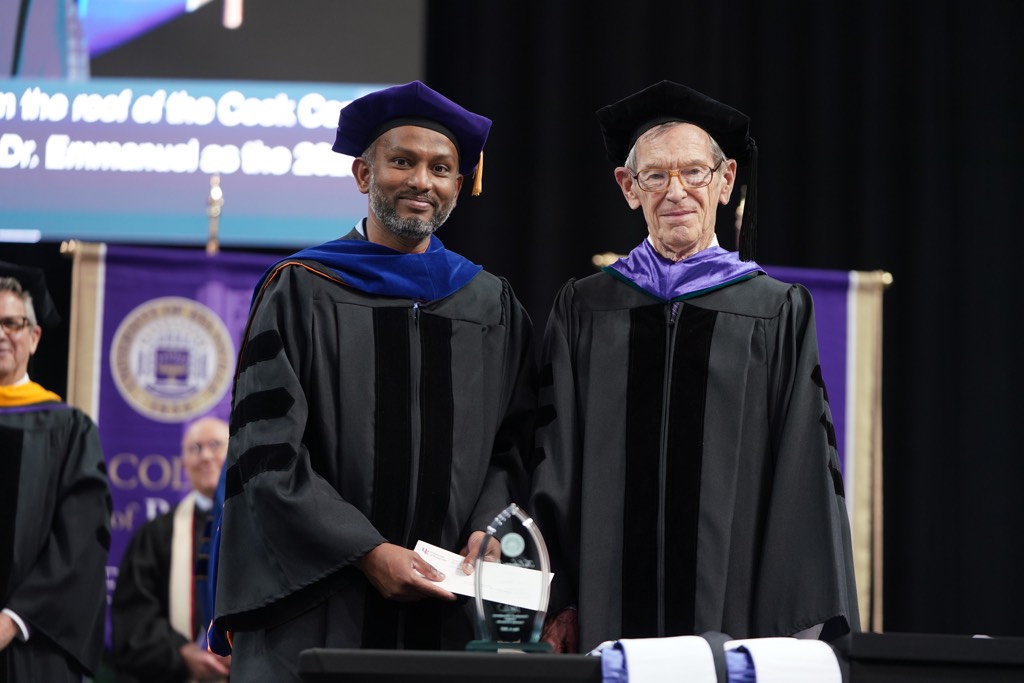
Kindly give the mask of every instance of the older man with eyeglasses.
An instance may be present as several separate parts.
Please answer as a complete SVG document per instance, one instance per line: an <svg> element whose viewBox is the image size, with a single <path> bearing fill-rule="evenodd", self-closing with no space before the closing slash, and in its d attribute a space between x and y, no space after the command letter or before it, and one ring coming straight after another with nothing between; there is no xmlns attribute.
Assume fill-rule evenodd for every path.
<svg viewBox="0 0 1024 683"><path fill-rule="evenodd" d="M77 682L95 674L102 652L106 596L105 567L109 545L111 500L97 427L85 413L61 401L61 397L30 379L28 369L45 327L54 327L61 319L46 288L43 271L0 262L0 550L0 683L19 681Z"/></svg>
<svg viewBox="0 0 1024 683"><path fill-rule="evenodd" d="M204 536L210 533L215 493L228 450L229 426L224 419L208 415L189 424L184 431L181 446L182 463L192 491L172 509L147 522L135 532L123 555L111 606L114 657L119 683L161 681L169 683L226 681L230 670L230 656L216 655L205 647L207 629L213 614L207 599L208 564L202 556L207 552Z"/></svg>
<svg viewBox="0 0 1024 683"><path fill-rule="evenodd" d="M831 639L859 627L848 520L829 405L820 370L812 300L806 288L773 280L753 261L757 149L744 114L686 86L664 80L597 111L615 178L629 208L642 210L648 235L630 254L588 278L568 281L558 294L549 318L543 352L539 444L530 509L552 549L553 582L548 624L543 637L559 651L588 650L610 639L725 633L735 638L794 636ZM719 245L715 231L717 207L729 203L743 166L749 170L738 254Z"/></svg>

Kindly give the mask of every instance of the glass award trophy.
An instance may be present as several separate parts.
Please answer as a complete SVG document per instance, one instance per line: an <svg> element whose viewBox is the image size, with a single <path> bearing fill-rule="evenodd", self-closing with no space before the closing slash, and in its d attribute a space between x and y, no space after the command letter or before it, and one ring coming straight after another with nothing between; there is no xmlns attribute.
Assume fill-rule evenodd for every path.
<svg viewBox="0 0 1024 683"><path fill-rule="evenodd" d="M477 617L477 639L466 646L469 650L516 650L526 652L551 652L550 646L539 641L547 610L551 576L548 552L543 538L534 521L515 504L511 504L497 515L487 529L480 546L475 565L475 598ZM496 551L500 546L500 560L484 561L485 551L490 548Z"/></svg>

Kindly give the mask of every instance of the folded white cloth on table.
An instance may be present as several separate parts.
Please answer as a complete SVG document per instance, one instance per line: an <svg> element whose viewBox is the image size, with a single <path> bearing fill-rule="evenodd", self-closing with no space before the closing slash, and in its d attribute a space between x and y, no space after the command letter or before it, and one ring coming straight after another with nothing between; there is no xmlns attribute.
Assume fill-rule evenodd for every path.
<svg viewBox="0 0 1024 683"><path fill-rule="evenodd" d="M602 659L603 679L605 683L614 683L627 680L631 683L678 683L683 680L689 683L718 683L711 647L705 639L699 636L677 636L679 637L624 639L607 642L595 649L591 654L601 653Z"/></svg>
<svg viewBox="0 0 1024 683"><path fill-rule="evenodd" d="M725 645L726 650L745 649L751 656L756 674L756 683L842 683L841 670L834 651L828 644L822 641L797 639L789 637L772 637L728 641ZM632 668L630 668L630 678L632 681Z"/></svg>

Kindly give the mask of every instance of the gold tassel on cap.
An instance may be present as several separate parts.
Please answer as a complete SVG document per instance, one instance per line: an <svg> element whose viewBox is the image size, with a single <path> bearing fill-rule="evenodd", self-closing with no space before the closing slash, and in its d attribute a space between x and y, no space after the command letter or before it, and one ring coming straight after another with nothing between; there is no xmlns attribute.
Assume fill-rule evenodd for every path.
<svg viewBox="0 0 1024 683"><path fill-rule="evenodd" d="M475 170L474 175L472 191L472 196L479 196L482 192L482 181L484 158L483 150L481 150L478 163Z"/></svg>

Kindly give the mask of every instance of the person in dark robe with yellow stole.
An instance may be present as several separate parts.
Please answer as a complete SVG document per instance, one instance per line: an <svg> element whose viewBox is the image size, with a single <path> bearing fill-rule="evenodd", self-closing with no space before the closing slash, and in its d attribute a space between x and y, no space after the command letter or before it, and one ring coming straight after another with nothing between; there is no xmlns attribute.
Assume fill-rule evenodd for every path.
<svg viewBox="0 0 1024 683"><path fill-rule="evenodd" d="M28 366L42 335L42 324L51 327L61 320L48 293L42 271L0 262L0 549L0 683L44 682L49 683L80 682L97 671L102 653L106 599L106 563L110 540L111 500L102 449L95 424L84 412L63 402L61 397L29 379Z"/></svg>

